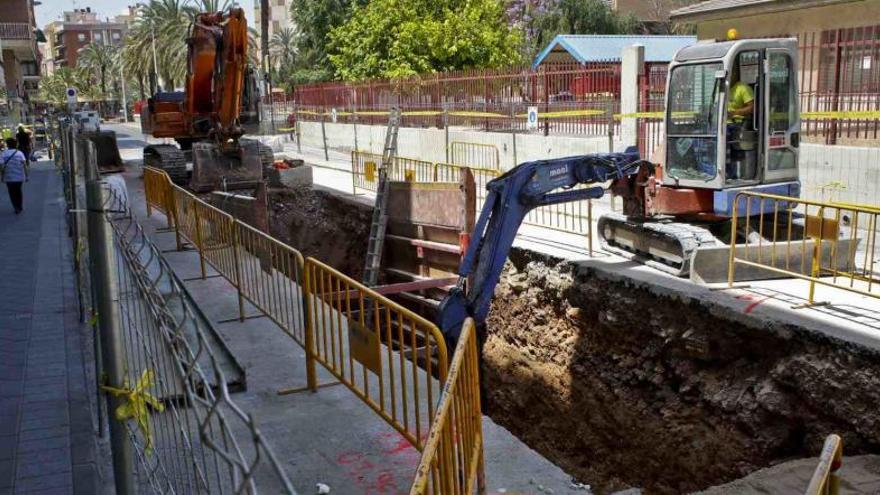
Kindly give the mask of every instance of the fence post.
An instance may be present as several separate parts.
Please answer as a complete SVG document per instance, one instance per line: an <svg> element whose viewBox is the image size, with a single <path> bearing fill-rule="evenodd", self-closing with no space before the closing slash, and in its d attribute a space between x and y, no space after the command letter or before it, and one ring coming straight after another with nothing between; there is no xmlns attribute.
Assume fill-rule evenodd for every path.
<svg viewBox="0 0 880 495"><path fill-rule="evenodd" d="M512 141L512 150L513 162L512 166L515 167L518 165L517 150L517 137L515 115L515 104L511 101L510 111L511 119Z"/></svg>
<svg viewBox="0 0 880 495"><path fill-rule="evenodd" d="M449 115L448 106L444 101L443 110L443 119L445 139L445 162L450 163L449 135Z"/></svg>
<svg viewBox="0 0 880 495"><path fill-rule="evenodd" d="M621 60L621 114L636 114L639 110L639 77L644 69L644 45L635 44L623 49ZM638 119L631 117L621 118L621 139L624 148L638 145Z"/></svg>
<svg viewBox="0 0 880 495"><path fill-rule="evenodd" d="M206 269L202 233L201 218L199 214L199 209L197 203L193 201L192 206L194 214L196 243L199 255L201 278L206 280Z"/></svg>
<svg viewBox="0 0 880 495"><path fill-rule="evenodd" d="M93 150L89 149L91 159L86 163L87 181L86 193L88 238L92 285L96 300L99 336L103 364L102 369L106 372L106 386L122 389L126 387L125 378L126 371L125 356L117 310L119 295L113 268L115 261L112 235L105 215L102 185L99 179ZM135 494L133 463L133 451L125 422L118 420L111 420L109 426L116 493L124 495ZM121 406L126 405L127 401L125 397L108 394L108 411L115 411ZM88 143L89 148L93 148L94 144Z"/></svg>
<svg viewBox="0 0 880 495"><path fill-rule="evenodd" d="M241 323L245 321L244 301L242 289L241 265L240 252L240 245L239 230L237 227L237 220L233 219L231 225L233 233L233 250L234 272L235 282L237 293L240 319Z"/></svg>
<svg viewBox="0 0 880 495"><path fill-rule="evenodd" d="M326 116L325 113L326 113L325 108L322 107L321 123L321 127L322 135L325 160L329 162L329 158L327 141L325 125Z"/></svg>
<svg viewBox="0 0 880 495"><path fill-rule="evenodd" d="M311 293L311 278L308 263L304 261L303 265L302 298L302 306L304 310L304 321L305 325L304 334L304 341L306 360L307 388L313 392L317 392L318 388L316 368L316 360L314 354L314 328L310 303Z"/></svg>

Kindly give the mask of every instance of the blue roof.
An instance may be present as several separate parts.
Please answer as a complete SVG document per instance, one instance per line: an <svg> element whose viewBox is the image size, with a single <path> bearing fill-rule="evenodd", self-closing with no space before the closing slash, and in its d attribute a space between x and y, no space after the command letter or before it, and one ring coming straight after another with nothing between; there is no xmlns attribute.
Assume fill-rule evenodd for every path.
<svg viewBox="0 0 880 495"><path fill-rule="evenodd" d="M698 42L696 36L666 36L644 35L557 35L538 55L533 64L533 68L541 64L550 53L565 51L576 61L581 63L612 60L620 60L622 49L635 44L641 44L645 46L645 62L668 62L673 60L674 54L680 49Z"/></svg>

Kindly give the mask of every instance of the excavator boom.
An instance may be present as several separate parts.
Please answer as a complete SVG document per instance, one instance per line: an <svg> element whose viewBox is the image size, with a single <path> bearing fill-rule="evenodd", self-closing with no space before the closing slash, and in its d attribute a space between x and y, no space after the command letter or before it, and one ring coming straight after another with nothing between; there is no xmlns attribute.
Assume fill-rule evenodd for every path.
<svg viewBox="0 0 880 495"><path fill-rule="evenodd" d="M527 213L537 207L580 200L597 199L604 195L604 188L599 186L583 189L571 189L578 184L601 184L608 181L625 178L637 172L642 162L634 149L623 153L596 154L523 163L487 184L488 194L472 236L472 241L459 268L459 283L442 302L439 309L438 324L448 340L456 341L465 318L472 317L480 324L484 321L488 313L492 296L516 234Z"/></svg>

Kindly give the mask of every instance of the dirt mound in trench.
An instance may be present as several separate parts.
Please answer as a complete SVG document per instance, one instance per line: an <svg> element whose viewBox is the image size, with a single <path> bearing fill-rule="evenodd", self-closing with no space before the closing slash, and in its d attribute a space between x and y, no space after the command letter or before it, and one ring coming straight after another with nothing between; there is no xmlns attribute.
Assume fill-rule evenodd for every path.
<svg viewBox="0 0 880 495"><path fill-rule="evenodd" d="M848 454L880 452L880 358L874 354L792 328L753 328L725 317L719 310L694 301L661 296L625 281L602 278L590 268L529 262L520 256L517 269L510 262L495 295L483 345L483 386L488 415L564 469L603 492L638 485L650 493L681 493L723 483L784 460L817 455L828 432L843 435Z"/></svg>
<svg viewBox="0 0 880 495"><path fill-rule="evenodd" d="M271 235L296 248L306 257L313 257L356 279L360 279L363 269L368 235L371 222L371 210L332 192L317 188L303 186L296 188L272 188L269 193L269 222Z"/></svg>

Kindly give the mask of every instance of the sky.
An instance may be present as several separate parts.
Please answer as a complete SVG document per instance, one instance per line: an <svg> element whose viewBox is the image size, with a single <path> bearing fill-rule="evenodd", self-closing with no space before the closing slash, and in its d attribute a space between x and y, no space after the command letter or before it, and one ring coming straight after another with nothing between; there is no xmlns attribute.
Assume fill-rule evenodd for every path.
<svg viewBox="0 0 880 495"><path fill-rule="evenodd" d="M107 17L112 17L125 11L128 4L135 4L142 0L40 0L42 4L35 7L35 11L37 19L38 27L42 28L51 21L59 19L63 11L75 8L82 8L91 7L92 11L98 12L102 18ZM238 3L244 8L250 24L253 21L249 18L253 16L253 6L254 0L238 0Z"/></svg>

